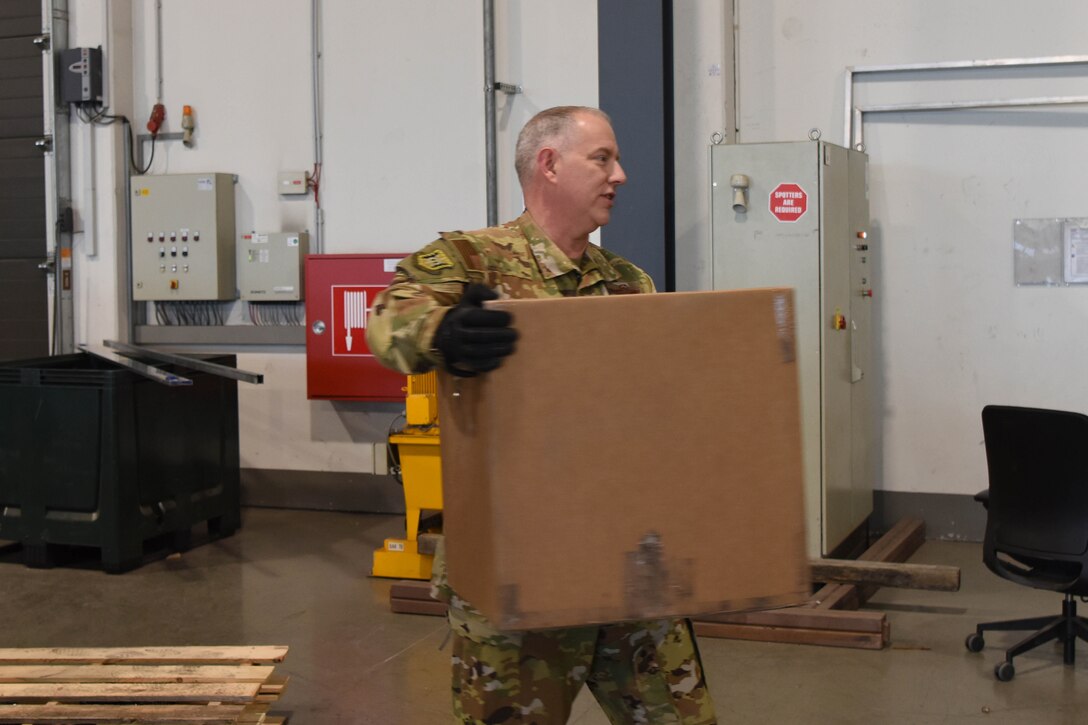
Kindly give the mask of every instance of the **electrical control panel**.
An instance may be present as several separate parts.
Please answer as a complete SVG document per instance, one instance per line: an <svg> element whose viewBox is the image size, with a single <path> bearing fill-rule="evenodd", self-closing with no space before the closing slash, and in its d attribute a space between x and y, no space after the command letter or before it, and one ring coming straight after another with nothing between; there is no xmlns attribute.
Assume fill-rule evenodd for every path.
<svg viewBox="0 0 1088 725"><path fill-rule="evenodd" d="M160 301L231 300L237 297L236 283L234 177L230 173L190 174L135 176L131 182L132 273L133 299L139 301Z"/></svg>
<svg viewBox="0 0 1088 725"><path fill-rule="evenodd" d="M784 285L793 288L801 405L809 555L830 555L866 522L872 511L875 465L872 452L873 406L873 270L867 185L867 158L864 153L820 141L749 144L724 144L711 146L712 218L712 283L714 290Z"/></svg>
<svg viewBox="0 0 1088 725"><path fill-rule="evenodd" d="M303 299L303 270L305 257L308 253L309 235L305 232L287 232L267 233L249 232L241 235L237 247L237 261L238 287L241 299L254 302L297 301Z"/></svg>
<svg viewBox="0 0 1088 725"><path fill-rule="evenodd" d="M60 100L65 103L100 103L103 99L103 57L101 48L78 47L59 51L59 88Z"/></svg>

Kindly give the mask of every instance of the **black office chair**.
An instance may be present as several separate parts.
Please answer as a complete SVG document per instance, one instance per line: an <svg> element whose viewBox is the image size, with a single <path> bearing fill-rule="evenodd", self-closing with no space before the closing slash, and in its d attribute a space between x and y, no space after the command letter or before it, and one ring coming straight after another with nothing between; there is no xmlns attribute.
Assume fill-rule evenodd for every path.
<svg viewBox="0 0 1088 725"><path fill-rule="evenodd" d="M1077 616L1074 596L1088 596L1088 416L1071 412L1004 406L987 406L981 411L989 476L989 489L974 497L987 507L987 522L984 544L984 563L994 574L1025 586L1062 592L1065 596L1061 615L981 624L966 639L966 649L978 653L985 645L983 631L1037 630L1007 650L1005 660L994 667L997 680L1010 681L1015 673L1012 658L1055 639L1063 643L1065 664L1074 664L1076 638L1088 641L1088 619Z"/></svg>

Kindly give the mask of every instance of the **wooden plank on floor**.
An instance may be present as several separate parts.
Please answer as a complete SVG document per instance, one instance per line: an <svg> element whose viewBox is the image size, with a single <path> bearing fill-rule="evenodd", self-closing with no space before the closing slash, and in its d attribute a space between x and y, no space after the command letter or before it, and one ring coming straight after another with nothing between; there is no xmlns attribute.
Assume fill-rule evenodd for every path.
<svg viewBox="0 0 1088 725"><path fill-rule="evenodd" d="M856 610L860 605L857 589L854 585L833 583L822 586L804 606L810 605L815 608L825 610Z"/></svg>
<svg viewBox="0 0 1088 725"><path fill-rule="evenodd" d="M905 562L925 543L925 525L922 519L911 517L906 517L900 520L871 547L858 557L861 561ZM880 588L874 585L856 584L859 606L865 604Z"/></svg>
<svg viewBox="0 0 1088 725"><path fill-rule="evenodd" d="M390 591L390 598L423 600L434 601L431 597L431 587L429 582L423 581L397 581L392 584Z"/></svg>
<svg viewBox="0 0 1088 725"><path fill-rule="evenodd" d="M700 622L714 622L741 625L803 628L872 633L883 633L887 616L882 612L839 610L821 610L808 608L792 607L781 609L727 614L701 615L694 619Z"/></svg>
<svg viewBox="0 0 1088 725"><path fill-rule="evenodd" d="M881 587L891 587L938 591L958 591L960 587L960 571L959 567L898 562L823 559L810 562L812 580L820 582L855 583L870 584Z"/></svg>
<svg viewBox="0 0 1088 725"><path fill-rule="evenodd" d="M247 705L237 721L237 725L260 725L267 722L267 713L270 706L268 703L260 702Z"/></svg>
<svg viewBox="0 0 1088 725"><path fill-rule="evenodd" d="M173 725L234 725L244 710L241 705L99 705L46 704L42 705L16 705L0 707L0 725L22 725L29 722L38 725L105 725L169 723Z"/></svg>
<svg viewBox="0 0 1088 725"><path fill-rule="evenodd" d="M390 608L392 612L397 613L419 614L423 615L442 616L446 614L447 605L445 603L433 600L427 600L390 598Z"/></svg>
<svg viewBox="0 0 1088 725"><path fill-rule="evenodd" d="M857 558L862 561L905 562L925 541L925 529L924 522L917 518L907 517L900 520L876 542ZM856 609L865 603L880 588L872 585L833 584L834 589L825 591L826 587L817 592L813 599L818 601L817 609Z"/></svg>
<svg viewBox="0 0 1088 725"><path fill-rule="evenodd" d="M215 647L194 646L190 647L90 648L20 648L0 649L0 664L189 664L194 665L209 664L271 664L282 662L288 651L288 646L231 646Z"/></svg>
<svg viewBox="0 0 1088 725"><path fill-rule="evenodd" d="M842 631L837 630L743 625L696 621L693 625L697 636L712 637L796 644L806 644L867 649L882 649L887 641L884 633Z"/></svg>
<svg viewBox="0 0 1088 725"><path fill-rule="evenodd" d="M257 696L260 685L252 683L79 683L60 682L56 683L0 683L0 702L68 701L73 702L122 702L126 703L157 702L185 703L190 702L250 702Z"/></svg>
<svg viewBox="0 0 1088 725"><path fill-rule="evenodd" d="M923 520L911 517L907 517L900 520L876 542L857 558L862 561L904 562L925 542L925 525Z"/></svg>
<svg viewBox="0 0 1088 725"><path fill-rule="evenodd" d="M286 689L289 680L288 676L275 675L266 682L262 684L256 697L257 702L273 702L279 699L283 694Z"/></svg>
<svg viewBox="0 0 1088 725"><path fill-rule="evenodd" d="M62 664L58 665L0 665L0 683L37 682L126 682L130 683L153 682L242 682L263 683L273 675L274 666L232 665L134 665Z"/></svg>
<svg viewBox="0 0 1088 725"><path fill-rule="evenodd" d="M417 535L417 551L421 554L434 555L436 552L437 544L441 537L441 534L422 533Z"/></svg>
<svg viewBox="0 0 1088 725"><path fill-rule="evenodd" d="M289 681L289 676L276 674L270 676L267 680L262 683L259 689L260 694L274 694L278 695L284 693Z"/></svg>

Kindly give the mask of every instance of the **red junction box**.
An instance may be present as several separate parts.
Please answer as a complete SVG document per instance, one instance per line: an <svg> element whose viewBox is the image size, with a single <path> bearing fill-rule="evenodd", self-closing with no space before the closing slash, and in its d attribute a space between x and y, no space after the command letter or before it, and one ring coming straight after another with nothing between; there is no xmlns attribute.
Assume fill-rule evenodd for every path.
<svg viewBox="0 0 1088 725"><path fill-rule="evenodd" d="M403 401L405 397L406 376L383 367L366 346L365 330L374 299L392 280L396 266L405 254L341 254L307 255L305 262L307 325L306 349L307 359L307 398L312 399L329 399L371 401Z"/></svg>

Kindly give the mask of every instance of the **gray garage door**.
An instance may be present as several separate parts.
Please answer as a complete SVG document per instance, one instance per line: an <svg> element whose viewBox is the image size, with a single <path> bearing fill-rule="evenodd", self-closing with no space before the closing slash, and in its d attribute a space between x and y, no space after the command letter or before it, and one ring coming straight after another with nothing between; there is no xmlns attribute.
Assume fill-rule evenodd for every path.
<svg viewBox="0 0 1088 725"><path fill-rule="evenodd" d="M48 354L47 274L37 266L46 259L45 190L43 154L33 143L43 135L42 63L41 50L31 41L42 32L41 0L1 0L0 5L0 360L9 360Z"/></svg>

